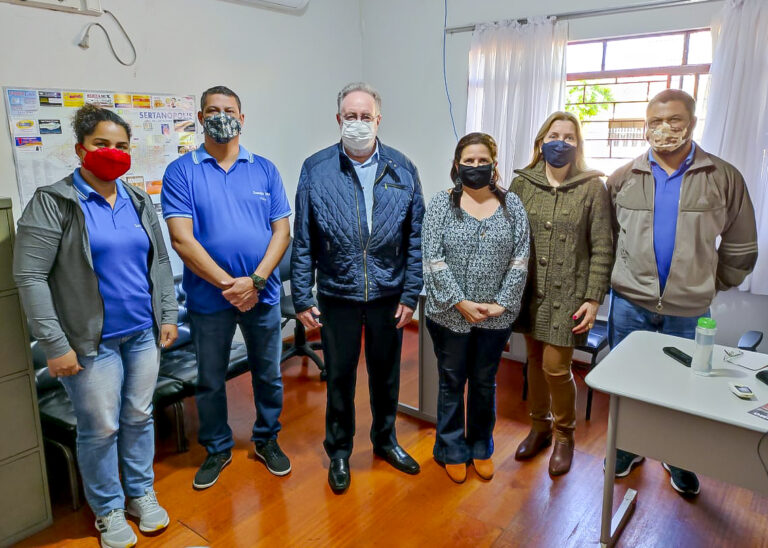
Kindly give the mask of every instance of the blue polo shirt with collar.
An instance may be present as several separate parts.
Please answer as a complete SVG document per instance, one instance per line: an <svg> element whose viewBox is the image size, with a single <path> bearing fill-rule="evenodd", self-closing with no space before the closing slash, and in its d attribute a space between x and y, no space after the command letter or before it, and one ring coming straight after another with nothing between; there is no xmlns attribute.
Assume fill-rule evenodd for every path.
<svg viewBox="0 0 768 548"><path fill-rule="evenodd" d="M349 158L355 171L363 191L369 235L372 231L373 189L375 182L375 178L378 166L379 156L378 141L373 154L364 162L359 162L353 159L347 154L342 144L342 153Z"/></svg>
<svg viewBox="0 0 768 548"><path fill-rule="evenodd" d="M659 276L660 290L663 292L670 270L675 245L676 227L679 209L680 192L684 174L693 162L696 145L692 143L691 151L677 170L669 174L656 162L651 148L648 157L655 183L654 208L654 229L653 233L656 262Z"/></svg>
<svg viewBox="0 0 768 548"><path fill-rule="evenodd" d="M113 207L84 180L78 167L73 174L73 181L85 219L89 241L93 267L96 274L104 308L104 319L102 331L102 340L124 336L150 327L154 324L149 278L149 262L150 242L131 199L120 180L116 180L117 197Z"/></svg>
<svg viewBox="0 0 768 548"><path fill-rule="evenodd" d="M271 223L292 214L279 172L271 161L253 154L240 145L238 158L228 171L224 171L215 159L202 146L173 161L167 168L164 175L161 200L165 219L183 217L192 219L194 236L216 263L233 277L251 276L263 259L272 236ZM184 265L183 286L187 294L187 306L192 312L208 314L231 308L231 304L222 295L220 289L198 276ZM266 288L259 292L259 301L272 306L279 303L281 283L278 268L267 279Z"/></svg>

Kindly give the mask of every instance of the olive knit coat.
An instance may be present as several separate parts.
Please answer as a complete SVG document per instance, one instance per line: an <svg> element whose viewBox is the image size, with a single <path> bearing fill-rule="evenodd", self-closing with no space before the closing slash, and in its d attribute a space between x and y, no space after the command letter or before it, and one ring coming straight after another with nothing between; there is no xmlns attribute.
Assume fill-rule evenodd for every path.
<svg viewBox="0 0 768 548"><path fill-rule="evenodd" d="M557 346L576 346L586 343L587 334L575 335L571 331L579 322L572 317L585 300L594 300L601 304L609 286L613 257L610 203L609 195L597 171L578 172L572 167L569 177L558 187L551 186L546 177L543 160L533 167L515 171L518 175L509 188L519 196L528 214L532 239L528 275L528 302L524 304L528 315L521 311L520 331L530 334L534 339Z"/></svg>

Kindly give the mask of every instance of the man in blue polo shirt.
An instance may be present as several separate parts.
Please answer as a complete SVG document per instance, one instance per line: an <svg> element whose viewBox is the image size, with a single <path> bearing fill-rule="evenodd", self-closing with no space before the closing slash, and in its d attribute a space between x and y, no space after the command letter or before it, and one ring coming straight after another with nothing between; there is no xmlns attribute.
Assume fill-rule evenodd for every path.
<svg viewBox="0 0 768 548"><path fill-rule="evenodd" d="M716 293L739 285L754 267L757 256L757 240L754 211L743 177L734 166L707 152L693 142L692 137L696 123L694 99L683 90L669 89L661 92L649 101L646 113L647 136L650 150L613 173L607 182L611 197L616 254L611 281L613 291L609 316L609 343L613 348L633 331L653 331L686 338L694 338L698 318L710 315L709 307ZM687 497L700 492L700 481L693 472L663 463L674 489ZM616 461L616 477L626 476L644 457L618 449Z"/></svg>
<svg viewBox="0 0 768 548"><path fill-rule="evenodd" d="M204 489L216 482L223 467L229 464L234 443L231 429L228 425L225 379L235 327L239 325L245 339L252 378L256 415L252 437L256 454L273 474L281 476L290 473L290 462L277 443L283 397L280 363L281 348L280 279L276 269L290 241L289 216L291 212L281 178L275 166L265 158L254 155L239 145L239 136L244 120L239 97L230 89L219 85L203 92L198 118L205 131L205 145L170 163L163 178L162 204L173 246L185 264L183 280L192 327L192 336L198 359L196 400L200 422L199 441L209 453L192 482L195 488Z"/></svg>

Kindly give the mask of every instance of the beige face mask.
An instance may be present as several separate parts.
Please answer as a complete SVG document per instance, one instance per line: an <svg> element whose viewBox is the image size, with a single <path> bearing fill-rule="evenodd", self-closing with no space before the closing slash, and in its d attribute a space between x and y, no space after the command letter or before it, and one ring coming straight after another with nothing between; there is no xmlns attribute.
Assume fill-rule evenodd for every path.
<svg viewBox="0 0 768 548"><path fill-rule="evenodd" d="M663 152L672 152L682 147L687 141L687 127L683 128L674 128L666 122L662 122L660 125L652 129L649 128L646 135L648 141L654 151Z"/></svg>

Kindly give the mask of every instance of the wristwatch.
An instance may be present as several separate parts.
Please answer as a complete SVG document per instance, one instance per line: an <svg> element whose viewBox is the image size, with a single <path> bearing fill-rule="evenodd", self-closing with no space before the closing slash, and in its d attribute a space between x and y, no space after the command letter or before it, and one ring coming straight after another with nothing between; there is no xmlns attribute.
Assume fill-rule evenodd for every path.
<svg viewBox="0 0 768 548"><path fill-rule="evenodd" d="M263 290L266 286L267 280L258 275L254 273L250 275L251 279L255 288L259 291Z"/></svg>

